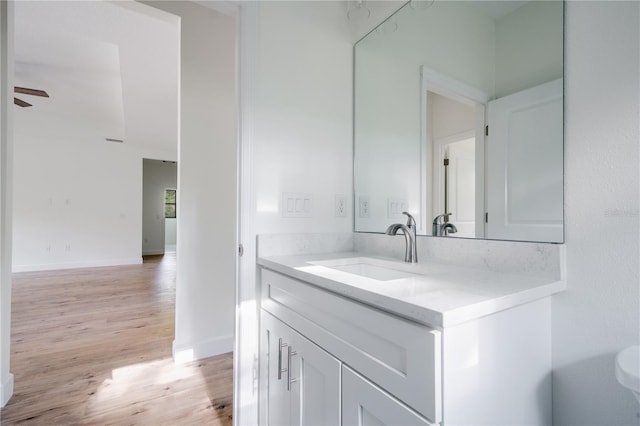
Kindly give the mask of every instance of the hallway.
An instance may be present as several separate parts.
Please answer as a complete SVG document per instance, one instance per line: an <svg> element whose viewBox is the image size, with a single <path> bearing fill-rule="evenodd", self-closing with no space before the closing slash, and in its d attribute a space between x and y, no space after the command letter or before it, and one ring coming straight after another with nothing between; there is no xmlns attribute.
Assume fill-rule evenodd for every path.
<svg viewBox="0 0 640 426"><path fill-rule="evenodd" d="M172 254L146 257L142 265L23 273L13 274L11 368L15 376L14 396L1 413L2 426L21 423L34 424L202 424L231 425L232 403L232 353L175 366L171 356L174 324L176 257Z"/></svg>

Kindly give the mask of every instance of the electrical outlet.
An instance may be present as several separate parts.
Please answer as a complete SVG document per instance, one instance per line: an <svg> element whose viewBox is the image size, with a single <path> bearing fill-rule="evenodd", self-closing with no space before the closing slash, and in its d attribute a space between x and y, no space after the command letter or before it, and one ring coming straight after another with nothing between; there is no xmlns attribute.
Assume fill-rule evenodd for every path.
<svg viewBox="0 0 640 426"><path fill-rule="evenodd" d="M370 206L369 197L367 196L359 196L359 217L362 218L369 218L370 216Z"/></svg>
<svg viewBox="0 0 640 426"><path fill-rule="evenodd" d="M335 196L335 216L338 217L347 217L346 197L345 195L337 194Z"/></svg>

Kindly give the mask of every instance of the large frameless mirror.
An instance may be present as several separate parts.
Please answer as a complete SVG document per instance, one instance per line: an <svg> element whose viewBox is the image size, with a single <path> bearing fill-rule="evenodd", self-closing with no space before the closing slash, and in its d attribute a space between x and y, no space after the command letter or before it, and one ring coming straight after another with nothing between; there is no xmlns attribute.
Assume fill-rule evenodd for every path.
<svg viewBox="0 0 640 426"><path fill-rule="evenodd" d="M413 1L406 4L355 45L354 96L354 198L355 231L381 233L391 224L404 221L403 211L409 211L416 219L419 235L552 242L563 242L563 42L564 6L562 1Z"/></svg>

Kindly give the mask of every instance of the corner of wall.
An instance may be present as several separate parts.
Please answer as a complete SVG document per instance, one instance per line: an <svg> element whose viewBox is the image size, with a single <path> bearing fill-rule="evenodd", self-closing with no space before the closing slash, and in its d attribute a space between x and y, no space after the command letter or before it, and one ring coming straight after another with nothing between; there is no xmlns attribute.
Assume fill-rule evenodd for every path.
<svg viewBox="0 0 640 426"><path fill-rule="evenodd" d="M14 376L10 373L6 381L1 385L0 390L0 399L1 407L5 406L13 395L14 383Z"/></svg>

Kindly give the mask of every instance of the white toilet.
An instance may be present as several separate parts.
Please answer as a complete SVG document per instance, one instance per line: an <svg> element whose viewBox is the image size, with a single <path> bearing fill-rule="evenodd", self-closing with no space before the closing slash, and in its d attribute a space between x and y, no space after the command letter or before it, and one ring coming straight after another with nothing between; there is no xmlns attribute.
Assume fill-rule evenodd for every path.
<svg viewBox="0 0 640 426"><path fill-rule="evenodd" d="M616 357L615 366L615 374L617 379L620 384L629 389L630 389L638 400L640 403L640 346L631 346L619 352Z"/></svg>

